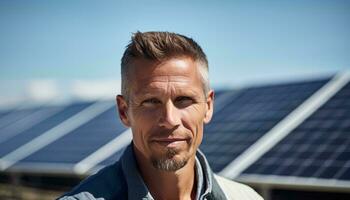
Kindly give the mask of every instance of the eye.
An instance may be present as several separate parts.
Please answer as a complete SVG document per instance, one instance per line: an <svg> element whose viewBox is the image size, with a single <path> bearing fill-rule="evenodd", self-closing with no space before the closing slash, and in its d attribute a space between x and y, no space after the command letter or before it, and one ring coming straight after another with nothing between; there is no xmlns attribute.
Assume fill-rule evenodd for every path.
<svg viewBox="0 0 350 200"><path fill-rule="evenodd" d="M142 102L141 105L149 107L154 106L162 103L161 102L161 101L155 98L149 98L151 99L147 99Z"/></svg>
<svg viewBox="0 0 350 200"><path fill-rule="evenodd" d="M188 107L189 106L193 104L194 103L195 103L194 99L190 97L186 96L179 96L181 97L177 97L175 100L175 103L177 107L182 108Z"/></svg>

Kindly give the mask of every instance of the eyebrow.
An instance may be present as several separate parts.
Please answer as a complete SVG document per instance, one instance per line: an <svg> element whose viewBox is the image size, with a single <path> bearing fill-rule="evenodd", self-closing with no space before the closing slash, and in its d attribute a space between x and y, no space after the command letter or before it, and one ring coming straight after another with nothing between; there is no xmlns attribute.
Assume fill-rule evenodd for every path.
<svg viewBox="0 0 350 200"><path fill-rule="evenodd" d="M147 91L143 90L139 91L141 92L136 93L137 96L141 96L142 98L153 97L158 96L158 95L163 93L162 90L163 89L159 89L153 88L155 89L148 89ZM191 96L195 97L199 95L198 92L195 91L190 89L176 89L175 95L178 96ZM199 93L202 94L202 92Z"/></svg>

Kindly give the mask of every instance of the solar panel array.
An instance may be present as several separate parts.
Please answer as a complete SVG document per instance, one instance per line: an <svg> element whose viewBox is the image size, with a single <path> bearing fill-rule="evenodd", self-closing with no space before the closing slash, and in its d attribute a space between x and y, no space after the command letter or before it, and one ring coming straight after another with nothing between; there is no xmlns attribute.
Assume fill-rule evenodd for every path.
<svg viewBox="0 0 350 200"><path fill-rule="evenodd" d="M36 171L54 173L79 173L74 168L82 161L102 149L112 141L125 134L127 129L121 124L113 102L79 102L64 106L42 106L37 108L4 110L0 112L0 169L6 158L17 158L10 167L1 168L6 171L17 170L27 172ZM258 87L249 87L234 91L230 90L216 92L213 120L205 127L205 134L200 148L207 156L209 162L215 172L220 172L283 119L330 81L330 77L316 80L270 85ZM277 144L244 171L243 175L257 174L262 175L309 177L346 180L350 180L350 87L349 83L338 92L318 110ZM112 163L119 159L127 143L122 146L115 149L92 164L90 171ZM90 118L84 121L69 130L65 125L75 123L77 116L89 115L99 104L103 105L101 109L94 111ZM40 141L51 137L52 141L40 143ZM23 148L18 154L16 150ZM28 154L22 152L29 149ZM41 144L36 148L36 144ZM21 153L22 157L17 155Z"/></svg>
<svg viewBox="0 0 350 200"><path fill-rule="evenodd" d="M265 154L256 162L247 169L243 174L255 174L285 176L308 177L327 179L350 180L350 83L348 83L327 102L311 116L295 129L286 137Z"/></svg>
<svg viewBox="0 0 350 200"><path fill-rule="evenodd" d="M315 81L258 87L244 89L238 92L233 98L229 99L225 106L218 112L214 116L212 120L205 128L205 136L202 143L201 148L207 156L208 160L212 167L213 171L219 172L275 125L277 123L326 83L329 79Z"/></svg>

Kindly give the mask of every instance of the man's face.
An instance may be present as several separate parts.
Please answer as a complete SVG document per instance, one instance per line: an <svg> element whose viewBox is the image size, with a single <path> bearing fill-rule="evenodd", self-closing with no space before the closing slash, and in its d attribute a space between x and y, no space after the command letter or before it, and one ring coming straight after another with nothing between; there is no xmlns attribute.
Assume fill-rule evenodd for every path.
<svg viewBox="0 0 350 200"><path fill-rule="evenodd" d="M202 140L204 123L208 123L211 119L213 108L213 90L204 95L203 86L196 62L189 58L183 57L179 58L174 58L161 62L154 62L146 60L138 60L134 62L131 70L129 100L128 105L120 95L118 98L118 105L121 118L125 125L130 126L132 130L135 153L151 162L156 168L173 171L183 167L189 159L194 157L196 151Z"/></svg>

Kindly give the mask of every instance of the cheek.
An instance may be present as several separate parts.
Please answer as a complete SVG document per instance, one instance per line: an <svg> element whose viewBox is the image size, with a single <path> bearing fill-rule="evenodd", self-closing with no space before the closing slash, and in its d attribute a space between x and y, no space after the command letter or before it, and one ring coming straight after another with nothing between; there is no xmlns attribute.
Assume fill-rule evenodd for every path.
<svg viewBox="0 0 350 200"><path fill-rule="evenodd" d="M160 112L161 113L159 109L137 109L136 111L135 109L133 113L135 120L142 121L147 121L151 119L155 119L153 118L160 116Z"/></svg>
<svg viewBox="0 0 350 200"><path fill-rule="evenodd" d="M187 121L192 124L202 124L204 119L205 114L203 106L197 105L189 107L185 109L184 108L183 117Z"/></svg>
<svg viewBox="0 0 350 200"><path fill-rule="evenodd" d="M133 125L137 126L141 126L145 128L147 128L147 126L152 126L152 123L155 123L157 118L157 117L161 116L159 114L159 112L153 110L153 111L148 110L136 109L132 111L132 121Z"/></svg>
<svg viewBox="0 0 350 200"><path fill-rule="evenodd" d="M203 132L203 127L204 113L203 109L199 106L194 106L185 110L185 111L183 114L183 124L185 128L190 129L193 135L195 140L201 140Z"/></svg>
<svg viewBox="0 0 350 200"><path fill-rule="evenodd" d="M137 111L135 109L132 113L131 120L131 124L133 135L133 139L135 143L138 147L143 147L147 146L148 138L154 127L156 123L156 118L154 117L158 116L152 112L141 111Z"/></svg>

